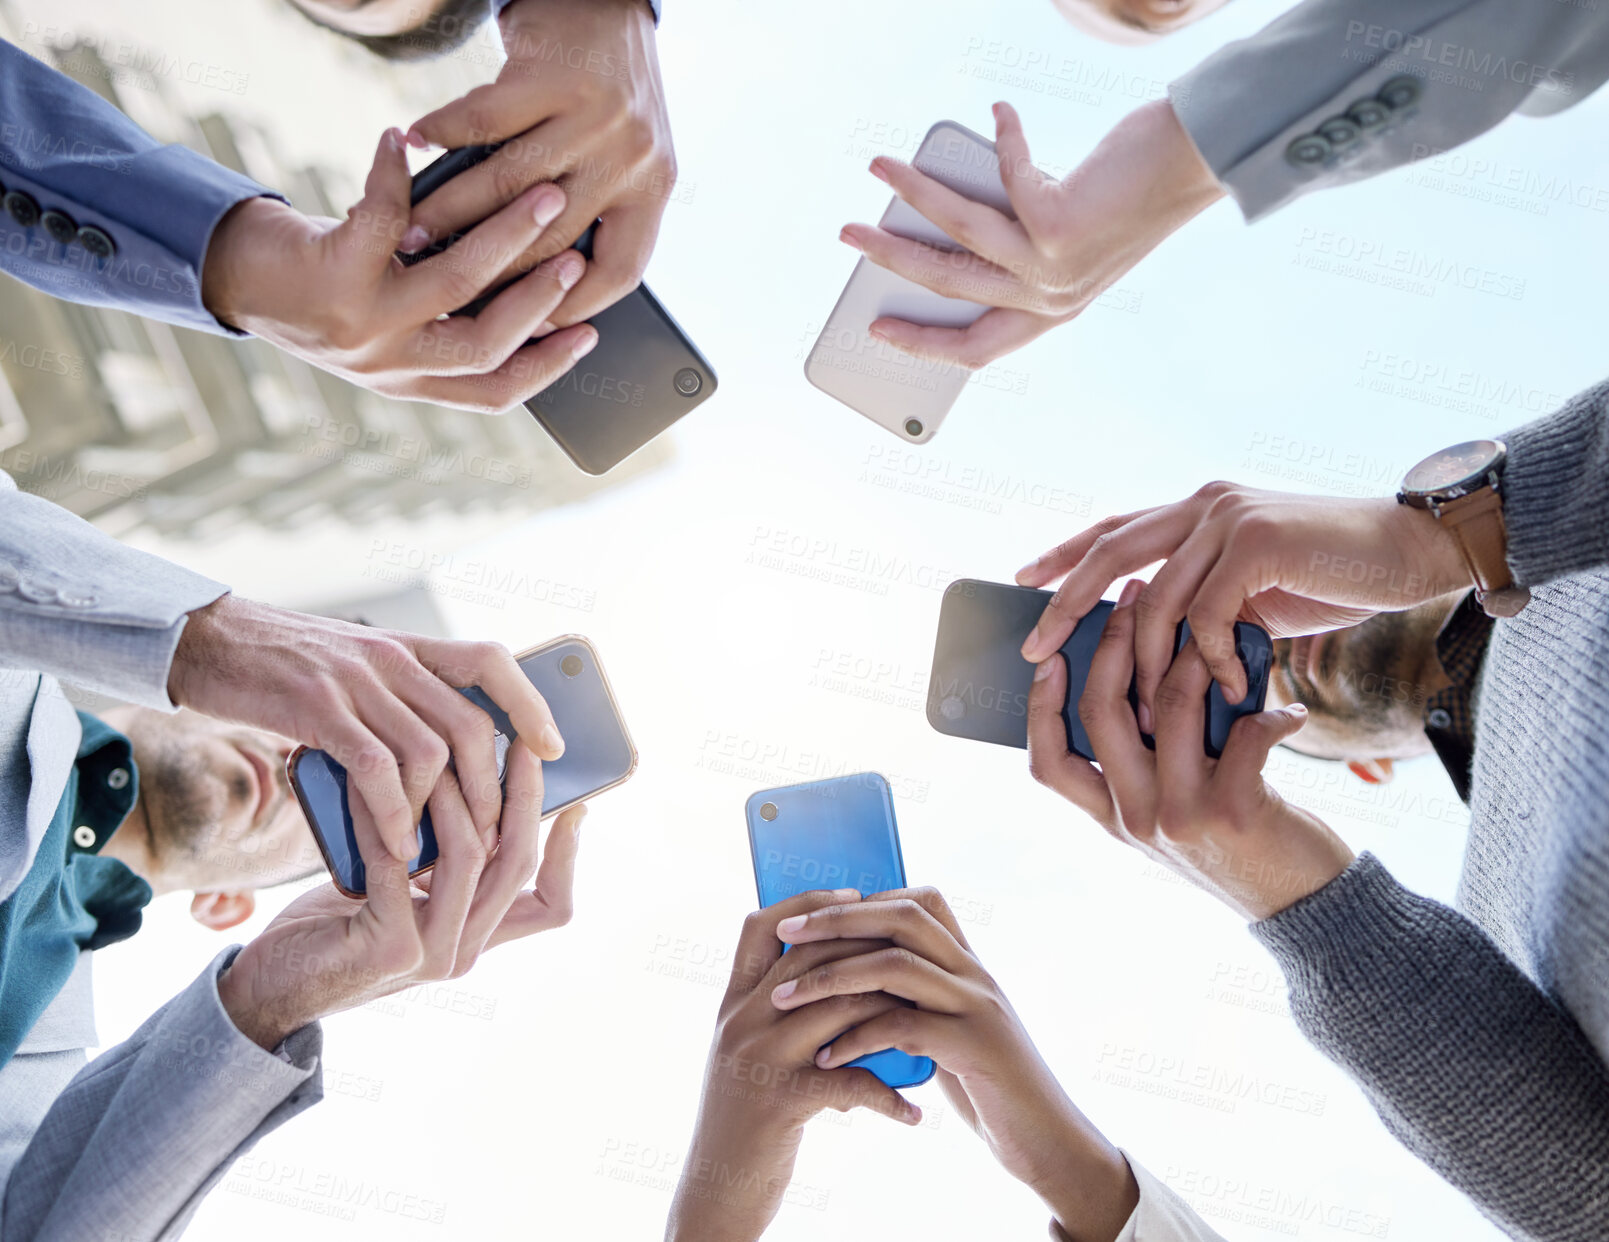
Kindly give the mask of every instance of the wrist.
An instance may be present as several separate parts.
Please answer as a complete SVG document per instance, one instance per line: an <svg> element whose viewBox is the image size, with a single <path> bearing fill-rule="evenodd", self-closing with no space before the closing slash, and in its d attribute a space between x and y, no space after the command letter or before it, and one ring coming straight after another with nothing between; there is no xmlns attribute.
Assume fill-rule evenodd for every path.
<svg viewBox="0 0 1609 1242"><path fill-rule="evenodd" d="M1405 607L1476 585L1474 577L1452 531L1430 511L1399 502L1393 498L1378 502L1387 513L1386 520L1399 538L1410 573L1402 588L1409 597L1401 606Z"/></svg>
<svg viewBox="0 0 1609 1242"><path fill-rule="evenodd" d="M1077 1160L1068 1160L1060 1178L1045 1185L1032 1187L1052 1214L1063 1236L1070 1242L1114 1242L1138 1206L1139 1188L1134 1175L1121 1151L1102 1140L1098 1148L1088 1148Z"/></svg>
<svg viewBox="0 0 1609 1242"><path fill-rule="evenodd" d="M1136 186L1142 195L1140 201L1154 231L1164 237L1226 195L1224 189L1179 120L1169 100L1165 98L1146 103L1129 114L1112 133L1138 146L1145 173Z"/></svg>
<svg viewBox="0 0 1609 1242"><path fill-rule="evenodd" d="M281 200L258 195L235 204L217 224L209 240L202 271L202 301L207 310L226 327L243 330L252 317L251 307L253 295L276 265L277 240L285 223L292 218L301 220L300 213Z"/></svg>
<svg viewBox="0 0 1609 1242"><path fill-rule="evenodd" d="M231 593L226 593L210 603L189 613L174 652L167 684L168 697L178 707L193 707L197 700L198 682L208 668L215 667L218 662L213 652L217 642L228 634L228 620L239 604Z"/></svg>
<svg viewBox="0 0 1609 1242"><path fill-rule="evenodd" d="M249 974L231 964L218 979L217 988L220 1002L232 1023L241 1034L266 1051L272 1051L308 1022L287 1017L279 1006L265 1004L254 993Z"/></svg>

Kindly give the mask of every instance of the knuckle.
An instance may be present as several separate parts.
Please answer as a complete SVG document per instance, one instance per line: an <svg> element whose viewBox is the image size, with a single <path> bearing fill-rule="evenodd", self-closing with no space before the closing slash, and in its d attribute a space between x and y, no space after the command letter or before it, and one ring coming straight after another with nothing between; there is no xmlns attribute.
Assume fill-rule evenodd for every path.
<svg viewBox="0 0 1609 1242"><path fill-rule="evenodd" d="M1159 713L1173 713L1192 706L1194 697L1171 678L1166 678L1158 687L1154 695L1154 705Z"/></svg>
<svg viewBox="0 0 1609 1242"><path fill-rule="evenodd" d="M1209 482L1200 487L1193 496L1197 499L1203 500L1212 505L1225 499L1233 497L1239 490L1239 486L1227 480L1217 479Z"/></svg>

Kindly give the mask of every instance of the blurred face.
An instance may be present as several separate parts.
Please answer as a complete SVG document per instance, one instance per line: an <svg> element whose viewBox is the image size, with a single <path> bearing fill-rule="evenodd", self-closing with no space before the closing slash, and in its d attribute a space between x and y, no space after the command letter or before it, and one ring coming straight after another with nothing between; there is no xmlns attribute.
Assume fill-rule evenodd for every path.
<svg viewBox="0 0 1609 1242"><path fill-rule="evenodd" d="M1286 744L1299 752L1330 760L1400 759L1427 752L1431 748L1423 729L1424 702L1438 680L1434 641L1451 605L1443 598L1409 611L1379 614L1356 626L1323 634L1275 640L1269 695L1271 707L1301 701L1309 710L1308 724Z"/></svg>
<svg viewBox="0 0 1609 1242"><path fill-rule="evenodd" d="M1059 8L1073 25L1086 33L1114 44L1134 45L1147 43L1192 23L1224 5L1228 0L1056 0Z"/></svg>
<svg viewBox="0 0 1609 1242"><path fill-rule="evenodd" d="M145 708L107 718L130 738L138 771L139 797L147 824L151 863L169 886L203 889L257 889L302 876L319 867L322 859L286 777L285 760L294 744L269 733L221 722L185 709L172 715Z"/></svg>

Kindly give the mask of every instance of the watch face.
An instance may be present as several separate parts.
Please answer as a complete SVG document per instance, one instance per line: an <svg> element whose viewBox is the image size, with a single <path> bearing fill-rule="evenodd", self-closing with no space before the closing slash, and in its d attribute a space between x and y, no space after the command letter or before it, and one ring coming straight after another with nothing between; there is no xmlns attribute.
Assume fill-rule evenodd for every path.
<svg viewBox="0 0 1609 1242"><path fill-rule="evenodd" d="M1404 492L1433 493L1448 490L1463 482L1480 479L1504 457L1505 446L1493 440L1476 440L1458 444L1431 455L1410 470L1403 483Z"/></svg>

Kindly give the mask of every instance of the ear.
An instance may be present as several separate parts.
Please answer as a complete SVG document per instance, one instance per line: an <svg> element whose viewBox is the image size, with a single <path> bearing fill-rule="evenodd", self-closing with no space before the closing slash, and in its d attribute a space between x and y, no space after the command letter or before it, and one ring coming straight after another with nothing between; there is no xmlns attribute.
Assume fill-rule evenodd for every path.
<svg viewBox="0 0 1609 1242"><path fill-rule="evenodd" d="M255 909L255 897L250 891L212 891L208 892L198 892L194 895L191 907L192 917L199 923L213 931L221 932L234 927L251 917Z"/></svg>
<svg viewBox="0 0 1609 1242"><path fill-rule="evenodd" d="M1347 765L1354 775L1369 785L1390 783L1393 773L1393 760L1389 758L1348 761Z"/></svg>

